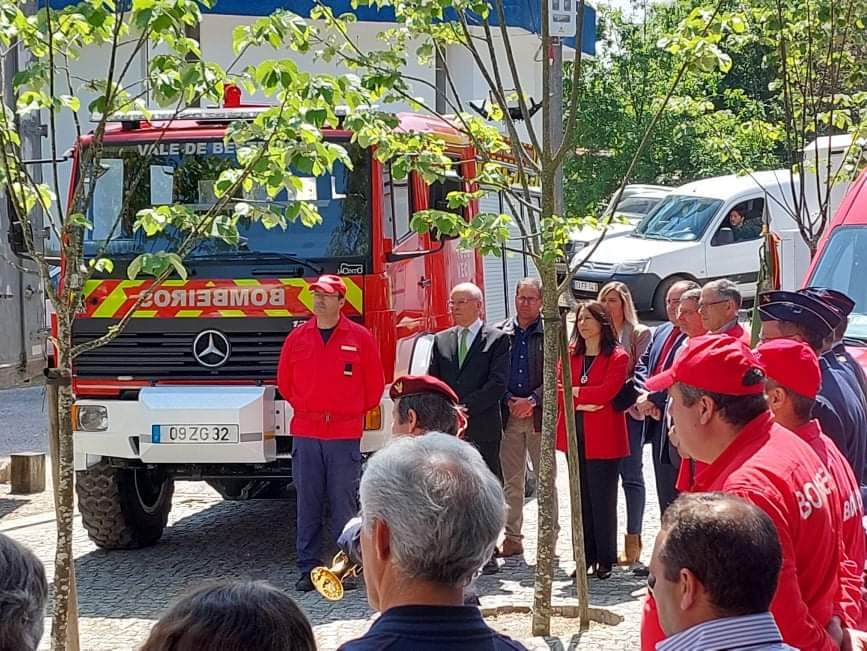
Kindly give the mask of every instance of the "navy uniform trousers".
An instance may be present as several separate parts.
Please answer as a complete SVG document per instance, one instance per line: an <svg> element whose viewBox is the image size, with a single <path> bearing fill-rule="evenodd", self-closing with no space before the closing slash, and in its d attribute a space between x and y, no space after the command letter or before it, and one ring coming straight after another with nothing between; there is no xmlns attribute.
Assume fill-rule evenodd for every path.
<svg viewBox="0 0 867 651"><path fill-rule="evenodd" d="M342 531L345 524L358 514L358 487L362 464L359 439L321 439L297 436L293 436L293 477L297 495L296 564L301 572L305 573L322 564L322 536L324 520L323 513L326 501L330 510L330 529L335 541Z"/></svg>

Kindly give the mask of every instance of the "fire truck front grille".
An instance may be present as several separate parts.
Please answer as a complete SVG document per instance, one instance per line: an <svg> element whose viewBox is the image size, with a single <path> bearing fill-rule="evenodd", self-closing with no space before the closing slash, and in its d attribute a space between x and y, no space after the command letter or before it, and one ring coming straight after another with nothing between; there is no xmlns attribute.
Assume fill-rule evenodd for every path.
<svg viewBox="0 0 867 651"><path fill-rule="evenodd" d="M82 354L74 360L74 375L83 378L123 378L155 380L166 379L223 379L266 380L275 378L280 350L288 332L301 321L283 318L224 318L220 319L133 319L124 331L107 344ZM104 333L114 322L102 319L82 319L75 322L74 344L91 340Z"/></svg>

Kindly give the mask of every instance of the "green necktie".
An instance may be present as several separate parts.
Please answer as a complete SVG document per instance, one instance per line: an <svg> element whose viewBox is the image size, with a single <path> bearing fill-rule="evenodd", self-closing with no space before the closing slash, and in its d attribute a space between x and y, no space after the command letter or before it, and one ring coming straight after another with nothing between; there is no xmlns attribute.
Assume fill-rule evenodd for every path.
<svg viewBox="0 0 867 651"><path fill-rule="evenodd" d="M458 349L458 356L459 366L462 366L466 357L467 353L467 337L469 332L469 328L463 328L460 333Z"/></svg>

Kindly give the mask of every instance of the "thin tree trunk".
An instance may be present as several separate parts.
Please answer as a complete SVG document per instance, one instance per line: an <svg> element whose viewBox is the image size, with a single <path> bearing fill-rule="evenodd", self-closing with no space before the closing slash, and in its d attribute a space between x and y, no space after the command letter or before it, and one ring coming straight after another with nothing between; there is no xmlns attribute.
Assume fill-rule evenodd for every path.
<svg viewBox="0 0 867 651"><path fill-rule="evenodd" d="M55 487L56 513L56 539L53 618L51 636L54 651L78 651L78 636L70 637L70 621L76 617L71 608L75 601L73 538L74 484L71 411L74 399L70 382L71 375L71 361L69 354L71 347L71 320L65 315L58 312L57 353L57 372L59 376L58 395L58 434L57 483Z"/></svg>
<svg viewBox="0 0 867 651"><path fill-rule="evenodd" d="M57 384L52 381L47 384L46 390L48 409L49 431L49 448L51 461L52 481L52 490L54 498L55 514L59 513L60 505L57 488L60 484L60 474L59 461L60 457L59 424L59 393ZM69 598L69 614L67 620L67 648L73 651L77 651L79 639L78 614L75 574L73 570L69 576L70 585Z"/></svg>
<svg viewBox="0 0 867 651"><path fill-rule="evenodd" d="M565 416L570 499L573 555L576 566L575 586L579 605L579 617L581 630L589 627L589 595L583 526L583 514L581 503L580 471L578 457L576 428L572 410L568 409ZM569 360L566 323L565 316L561 323L561 332L559 337L560 355L562 362L562 380L565 404L571 405L572 384L571 368Z"/></svg>
<svg viewBox="0 0 867 651"><path fill-rule="evenodd" d="M542 437L537 487L538 493L538 535L532 623L532 635L537 636L549 635L552 610L552 585L555 550L555 532L557 523L553 511L553 495L556 488L554 478L556 465L555 454L556 424L558 411L557 380L557 364L561 354L561 343L565 336L556 290L557 284L556 271L553 263L541 262L537 264L544 289L543 293L544 349ZM584 557L583 526L578 487L577 455L575 449L570 449L569 472L573 550L578 567L576 584L579 601L581 627L586 627L589 621L586 571ZM574 438L574 421L571 434Z"/></svg>

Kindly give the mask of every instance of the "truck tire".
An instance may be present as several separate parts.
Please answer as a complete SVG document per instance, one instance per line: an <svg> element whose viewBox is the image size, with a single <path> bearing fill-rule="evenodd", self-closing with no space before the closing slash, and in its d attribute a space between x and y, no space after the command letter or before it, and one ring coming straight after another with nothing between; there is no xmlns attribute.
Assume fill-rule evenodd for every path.
<svg viewBox="0 0 867 651"><path fill-rule="evenodd" d="M102 461L88 470L76 472L76 488L78 496L78 506L84 526L91 540L99 547L105 549L130 549L156 545L164 530L171 508L174 486L173 479L158 471L115 468Z"/></svg>
<svg viewBox="0 0 867 651"><path fill-rule="evenodd" d="M654 295L653 302L653 318L663 321L668 321L666 309L666 298L667 294L673 285L679 282L688 279L682 276L672 276L662 281L658 286Z"/></svg>

